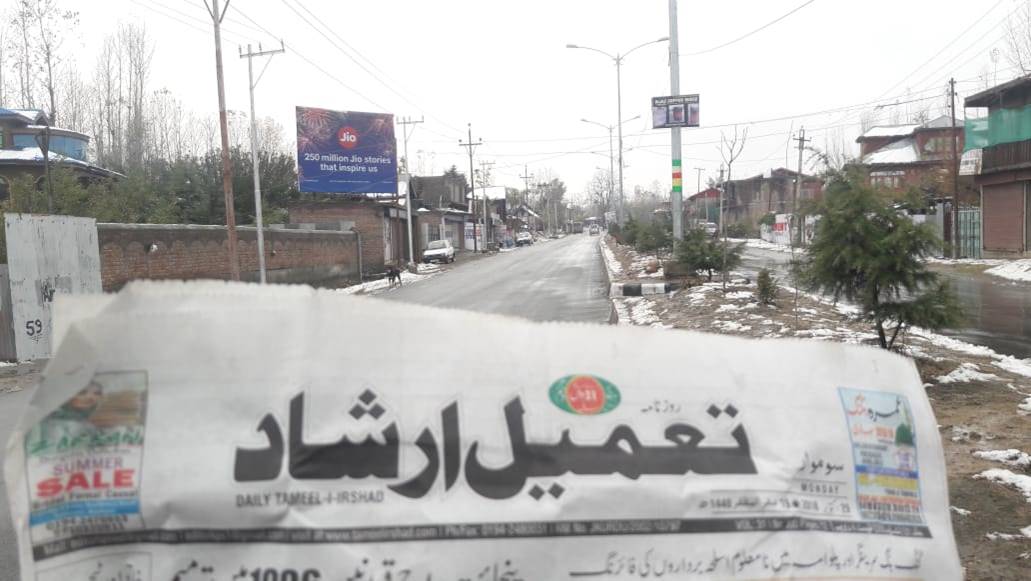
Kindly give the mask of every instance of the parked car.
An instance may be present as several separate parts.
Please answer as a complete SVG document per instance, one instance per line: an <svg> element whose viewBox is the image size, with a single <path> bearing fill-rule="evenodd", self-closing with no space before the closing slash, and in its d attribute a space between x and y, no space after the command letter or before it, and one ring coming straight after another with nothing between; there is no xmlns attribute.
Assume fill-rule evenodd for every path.
<svg viewBox="0 0 1031 581"><path fill-rule="evenodd" d="M446 263L455 262L455 251L450 240L443 240L430 241L423 253L423 263L429 263L433 262Z"/></svg>
<svg viewBox="0 0 1031 581"><path fill-rule="evenodd" d="M595 235L599 235L600 233L600 227L596 224L592 224L589 228L589 235L593 236Z"/></svg>
<svg viewBox="0 0 1031 581"><path fill-rule="evenodd" d="M718 224L711 222L707 222L703 224L704 230L708 236L715 236L718 230Z"/></svg>
<svg viewBox="0 0 1031 581"><path fill-rule="evenodd" d="M532 235L528 232L519 232L516 234L515 241L516 246L532 245L534 241Z"/></svg>

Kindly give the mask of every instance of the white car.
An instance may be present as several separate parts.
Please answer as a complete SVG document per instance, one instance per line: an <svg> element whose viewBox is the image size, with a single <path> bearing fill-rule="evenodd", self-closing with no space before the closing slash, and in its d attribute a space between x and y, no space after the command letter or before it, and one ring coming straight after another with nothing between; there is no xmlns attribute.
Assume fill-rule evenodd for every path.
<svg viewBox="0 0 1031 581"><path fill-rule="evenodd" d="M592 224L589 228L589 235L593 236L595 235L599 235L600 233L600 227L596 224Z"/></svg>
<svg viewBox="0 0 1031 581"><path fill-rule="evenodd" d="M430 241L423 253L423 263L429 263L433 262L446 263L455 262L455 251L450 240L443 240Z"/></svg>
<svg viewBox="0 0 1031 581"><path fill-rule="evenodd" d="M707 222L703 224L704 231L709 236L715 236L718 230L718 224L711 222Z"/></svg>
<svg viewBox="0 0 1031 581"><path fill-rule="evenodd" d="M516 246L531 245L533 244L533 236L529 232L523 231L517 233L515 237L515 242Z"/></svg>

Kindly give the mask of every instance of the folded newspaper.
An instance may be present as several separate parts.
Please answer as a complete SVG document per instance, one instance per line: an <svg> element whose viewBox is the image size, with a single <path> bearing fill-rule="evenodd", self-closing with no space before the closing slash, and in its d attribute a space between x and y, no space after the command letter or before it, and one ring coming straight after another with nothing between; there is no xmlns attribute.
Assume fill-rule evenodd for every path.
<svg viewBox="0 0 1031 581"><path fill-rule="evenodd" d="M24 580L160 581L541 581L567 579L961 579L961 568L950 522L944 460L934 417L912 361L878 349L819 342L750 340L706 334L572 324L538 324L488 315L433 309L309 289L211 283L142 283L109 296L61 297L55 312L57 351L7 448L4 462Z"/></svg>

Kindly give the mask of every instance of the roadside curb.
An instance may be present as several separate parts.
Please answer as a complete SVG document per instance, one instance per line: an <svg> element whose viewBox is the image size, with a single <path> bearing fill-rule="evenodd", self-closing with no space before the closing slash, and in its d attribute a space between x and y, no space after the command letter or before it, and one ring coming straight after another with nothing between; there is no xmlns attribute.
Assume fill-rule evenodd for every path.
<svg viewBox="0 0 1031 581"><path fill-rule="evenodd" d="M633 297L665 294L681 289L680 283L610 283L609 297Z"/></svg>

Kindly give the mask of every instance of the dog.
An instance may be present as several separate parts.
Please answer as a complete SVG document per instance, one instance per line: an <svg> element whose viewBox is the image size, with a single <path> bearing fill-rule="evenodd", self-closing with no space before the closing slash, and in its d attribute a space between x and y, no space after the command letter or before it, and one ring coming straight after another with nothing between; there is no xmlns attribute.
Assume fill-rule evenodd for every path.
<svg viewBox="0 0 1031 581"><path fill-rule="evenodd" d="M388 288L392 288L395 286L395 282L399 286L403 286L401 274L401 270L396 266L392 265L388 265L386 273L388 281Z"/></svg>

